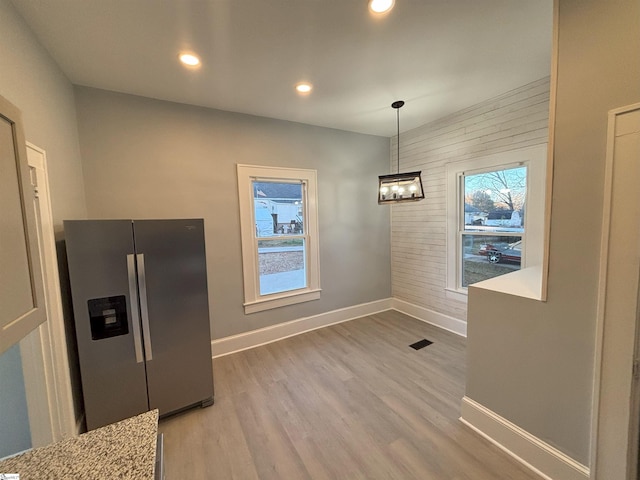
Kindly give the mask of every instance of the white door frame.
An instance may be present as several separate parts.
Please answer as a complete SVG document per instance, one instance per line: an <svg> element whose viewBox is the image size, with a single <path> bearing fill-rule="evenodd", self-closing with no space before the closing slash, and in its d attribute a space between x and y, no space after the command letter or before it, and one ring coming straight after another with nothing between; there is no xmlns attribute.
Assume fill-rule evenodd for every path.
<svg viewBox="0 0 640 480"><path fill-rule="evenodd" d="M640 199L637 188L640 183L640 159L634 151L627 151L640 134L638 119L640 115L640 103L610 111L607 144L603 220L600 260L600 271L596 335L591 443L591 478L599 480L630 480L635 471L637 459L637 431L638 412L633 411L638 391L638 381L634 379L634 360L638 333L638 290L640 279Z"/></svg>
<svg viewBox="0 0 640 480"><path fill-rule="evenodd" d="M48 320L27 336L20 344L23 366L32 441L34 448L78 434L74 409L59 280L55 240L47 173L46 154L44 150L27 142L27 158L31 173L31 180L35 190L34 206L36 211L38 240L42 264L45 287L45 301Z"/></svg>

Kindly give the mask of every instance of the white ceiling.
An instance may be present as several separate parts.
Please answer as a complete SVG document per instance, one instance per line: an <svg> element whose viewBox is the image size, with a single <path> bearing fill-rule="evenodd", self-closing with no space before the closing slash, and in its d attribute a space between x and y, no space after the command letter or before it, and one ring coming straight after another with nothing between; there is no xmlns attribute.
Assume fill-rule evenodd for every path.
<svg viewBox="0 0 640 480"><path fill-rule="evenodd" d="M395 111L389 105L400 98L406 102L400 113L401 131L406 131L548 75L550 70L552 23L552 0L396 0L396 7L385 16L374 16L368 12L366 0L11 0L72 83L189 104L389 137L396 133ZM204 62L199 70L187 70L176 61L179 51L196 51ZM304 79L315 85L311 95L299 96L293 86Z"/></svg>

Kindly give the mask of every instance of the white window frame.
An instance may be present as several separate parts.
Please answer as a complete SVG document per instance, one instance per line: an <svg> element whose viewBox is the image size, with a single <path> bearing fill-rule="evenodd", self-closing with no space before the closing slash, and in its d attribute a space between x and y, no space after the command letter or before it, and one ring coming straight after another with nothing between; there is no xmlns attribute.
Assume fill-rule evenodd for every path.
<svg viewBox="0 0 640 480"><path fill-rule="evenodd" d="M317 185L317 170L237 164L243 267L244 289L245 298L244 305L245 314L253 313L280 307L319 299L321 291L320 284ZM264 295L260 295L259 280L259 267L253 187L254 180L273 182L300 182L304 184L306 198L303 202L304 214L304 223L303 235L305 247L306 288Z"/></svg>
<svg viewBox="0 0 640 480"><path fill-rule="evenodd" d="M529 298L538 298L537 294L532 292L531 286L520 283L519 279L528 282L532 277L531 272L540 270L543 260L544 238L545 174L546 166L547 144L485 156L447 164L447 275L445 293L447 298L467 303L468 287L461 287L462 267L460 224L463 220L462 180L465 175L510 168L522 165L527 167L527 188L526 199L527 209L523 234L514 232L513 236L522 236L522 253L521 270L508 274L510 278L507 288L502 284L495 289L508 293ZM493 278L473 285L478 286L482 284L490 285ZM526 275L514 275L520 272L526 272ZM536 273L534 282L538 282Z"/></svg>

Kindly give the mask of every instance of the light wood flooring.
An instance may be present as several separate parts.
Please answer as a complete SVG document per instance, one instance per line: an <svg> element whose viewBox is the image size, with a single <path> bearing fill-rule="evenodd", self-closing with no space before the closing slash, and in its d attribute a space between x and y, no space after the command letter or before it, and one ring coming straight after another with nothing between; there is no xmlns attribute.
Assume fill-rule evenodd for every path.
<svg viewBox="0 0 640 480"><path fill-rule="evenodd" d="M167 480L186 479L276 479L280 480L317 479L538 480L540 479L459 422L460 401L464 393L465 363L465 339L393 311L389 311L343 323L214 360L215 404L211 407L194 409L160 421L160 430L165 436L165 464ZM415 351L409 345L423 338L433 341L433 345Z"/></svg>

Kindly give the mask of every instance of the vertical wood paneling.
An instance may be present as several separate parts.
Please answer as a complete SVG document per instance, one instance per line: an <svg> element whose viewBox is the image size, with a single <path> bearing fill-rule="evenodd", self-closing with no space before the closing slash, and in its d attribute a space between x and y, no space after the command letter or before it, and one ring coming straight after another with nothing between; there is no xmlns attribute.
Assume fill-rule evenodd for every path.
<svg viewBox="0 0 640 480"><path fill-rule="evenodd" d="M448 163L537 145L548 142L549 95L550 87L548 77L539 80L436 121L400 134L400 171L421 170L425 195L425 200L419 202L392 206L391 220L392 228L392 293L393 297L466 321L466 304L445 297L446 273L446 167ZM394 172L397 164L397 136L391 142L391 165Z"/></svg>

